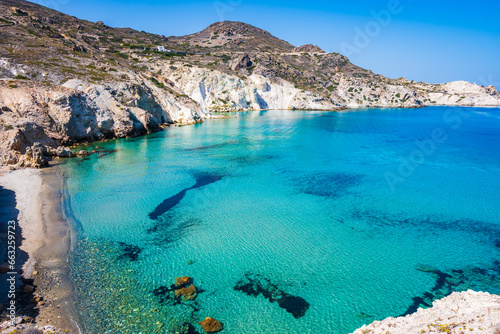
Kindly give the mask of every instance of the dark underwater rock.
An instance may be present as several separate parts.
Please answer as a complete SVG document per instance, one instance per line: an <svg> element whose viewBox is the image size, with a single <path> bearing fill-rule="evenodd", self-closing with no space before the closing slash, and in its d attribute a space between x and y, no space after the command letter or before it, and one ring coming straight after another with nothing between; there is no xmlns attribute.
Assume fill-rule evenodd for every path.
<svg viewBox="0 0 500 334"><path fill-rule="evenodd" d="M262 294L267 299L271 302L277 302L280 307L284 309L289 313L290 313L297 319L304 316L310 305L306 300L301 297L292 295L282 290L268 279L256 274L251 274L247 273L244 278L235 285L234 290L243 292L248 295L256 297Z"/></svg>
<svg viewBox="0 0 500 334"><path fill-rule="evenodd" d="M183 301L191 301L196 299L197 295L197 290L193 283L189 285L181 288L174 291L175 297L175 298L180 300L181 296Z"/></svg>
<svg viewBox="0 0 500 334"><path fill-rule="evenodd" d="M137 261L139 258L140 253L142 252L142 248L138 246L133 245L122 242L119 242L119 244L122 248L123 252L123 254L119 256L119 259L128 259L131 261Z"/></svg>

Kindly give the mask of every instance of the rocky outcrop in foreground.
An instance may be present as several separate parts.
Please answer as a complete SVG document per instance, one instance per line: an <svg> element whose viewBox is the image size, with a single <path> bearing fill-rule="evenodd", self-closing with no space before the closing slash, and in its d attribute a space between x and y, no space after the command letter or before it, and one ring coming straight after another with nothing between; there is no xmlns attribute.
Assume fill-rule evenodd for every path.
<svg viewBox="0 0 500 334"><path fill-rule="evenodd" d="M394 318L390 318L380 321L376 321L369 325L365 325L354 332L353 334L388 333L386 334L421 333L450 333L454 334L473 333L483 333L500 334L500 296L481 292L475 292L470 290L466 292L455 292L449 296L433 303L433 307L428 309L420 309L415 313L404 317Z"/></svg>
<svg viewBox="0 0 500 334"><path fill-rule="evenodd" d="M118 82L108 85L91 84L78 80L70 80L60 86L47 87L29 82L21 82L9 86L0 82L0 123L6 124L0 132L0 165L9 165L15 167L45 167L51 157L71 157L75 154L67 147L76 143L97 141L112 138L133 137L157 130L162 124L175 123L186 124L198 122L208 116L194 101L186 97L179 96L167 90L158 88L153 81L136 76L127 82Z"/></svg>

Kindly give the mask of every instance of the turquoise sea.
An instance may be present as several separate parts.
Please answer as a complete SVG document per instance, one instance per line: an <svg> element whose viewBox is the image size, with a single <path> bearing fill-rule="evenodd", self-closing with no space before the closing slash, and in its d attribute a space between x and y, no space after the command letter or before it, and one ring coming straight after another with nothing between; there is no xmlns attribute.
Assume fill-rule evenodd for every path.
<svg viewBox="0 0 500 334"><path fill-rule="evenodd" d="M348 333L375 320L411 313L454 291L471 289L500 294L500 109L432 107L421 109L367 109L344 112L296 111L270 111L231 113L229 119L208 120L198 125L174 127L144 137L99 143L98 154L68 161L64 166L67 184L65 206L78 238L70 257L76 299L84 333L174 333L189 328L190 333L203 332L197 322L211 316L224 323L224 333ZM177 276L191 276L199 294L194 301L175 300L171 287Z"/></svg>

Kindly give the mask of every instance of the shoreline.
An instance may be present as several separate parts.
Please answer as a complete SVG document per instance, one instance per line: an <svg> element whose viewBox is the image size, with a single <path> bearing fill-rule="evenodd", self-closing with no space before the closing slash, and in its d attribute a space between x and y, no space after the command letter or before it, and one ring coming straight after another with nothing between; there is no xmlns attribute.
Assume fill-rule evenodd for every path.
<svg viewBox="0 0 500 334"><path fill-rule="evenodd" d="M27 253L27 260L16 270L21 274L17 282L29 282L34 286L33 300L27 299L22 295L22 300L18 301L17 315L27 315L33 317L33 323L40 327L49 325L73 333L81 333L78 323L78 318L73 299L73 287L69 279L68 257L72 242L71 228L69 222L65 218L62 205L62 197L63 183L62 174L59 167L53 166L41 170L27 169L0 172L0 186L15 192L16 200L16 208L19 212L18 223L22 236L22 242L18 249Z"/></svg>

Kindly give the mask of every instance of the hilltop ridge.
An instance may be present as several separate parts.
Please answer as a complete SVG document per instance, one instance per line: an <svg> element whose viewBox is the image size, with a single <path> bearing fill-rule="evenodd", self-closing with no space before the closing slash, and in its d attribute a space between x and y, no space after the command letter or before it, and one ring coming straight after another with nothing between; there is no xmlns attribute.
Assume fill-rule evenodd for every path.
<svg viewBox="0 0 500 334"><path fill-rule="evenodd" d="M272 35L268 32L264 30L243 22L227 21L213 23L202 31L190 35L178 37L170 37L169 39L180 44L189 43L193 46L205 47L211 49L219 47L225 50L229 50L237 52L264 52L268 51L277 52L285 52L293 50L294 46L287 42Z"/></svg>

